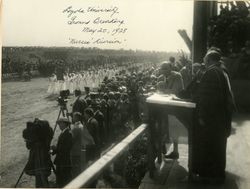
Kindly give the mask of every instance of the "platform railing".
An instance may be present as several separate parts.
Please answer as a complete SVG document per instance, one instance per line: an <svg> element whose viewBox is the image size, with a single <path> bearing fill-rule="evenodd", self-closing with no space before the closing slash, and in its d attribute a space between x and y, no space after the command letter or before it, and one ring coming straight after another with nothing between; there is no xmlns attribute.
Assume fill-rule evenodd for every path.
<svg viewBox="0 0 250 189"><path fill-rule="evenodd" d="M110 150L106 153L89 167L85 170L78 176L65 186L65 188L78 188L86 186L98 178L106 168L110 166L122 153L126 151L126 149L138 139L138 137L142 135L146 130L147 126L146 124L142 124L131 133L124 139L116 145Z"/></svg>

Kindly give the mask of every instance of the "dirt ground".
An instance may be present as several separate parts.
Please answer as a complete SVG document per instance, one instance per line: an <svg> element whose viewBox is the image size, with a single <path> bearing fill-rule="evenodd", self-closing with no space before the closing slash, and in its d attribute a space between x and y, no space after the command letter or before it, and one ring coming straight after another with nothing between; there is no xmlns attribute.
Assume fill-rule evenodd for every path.
<svg viewBox="0 0 250 189"><path fill-rule="evenodd" d="M1 151L0 158L1 156L0 167L1 165L0 174L0 187L14 187L15 184L27 161L28 155L28 150L26 149L24 141L22 137L22 131L26 126L26 122L37 117L45 119L49 121L53 128L59 112L59 108L57 105L56 98L48 98L47 90L48 82L45 78L32 79L32 82L10 82L2 83L1 126ZM237 187L232 187L230 188L240 189L249 188L250 184L249 179L250 181L250 161L249 157L250 153L250 114L241 114L234 116L233 123L233 132L228 141L227 154L227 171L234 175L234 181ZM26 175L25 174L22 178L18 187L34 187L35 185L34 178ZM53 172L49 179L53 185L55 178ZM73 100L72 96L71 99L68 103L68 107L70 110L70 105ZM59 133L59 129L56 130L55 139ZM52 140L52 144L56 144L56 140Z"/></svg>
<svg viewBox="0 0 250 189"><path fill-rule="evenodd" d="M8 82L2 83L1 114L1 152L0 187L13 187L15 184L27 161L28 155L28 151L25 146L25 143L22 137L22 130L26 127L26 121L33 121L35 117L48 120L53 129L59 112L59 108L56 101L56 97L49 98L47 93L48 81L46 78L36 78L29 82ZM18 187L34 187L34 181L32 177L24 175ZM71 99L68 103L68 107L70 110L70 103L72 103L73 97ZM55 139L59 132L59 128L56 129ZM54 176L52 173L50 180L54 181ZM52 143L55 144L56 140L53 140Z"/></svg>

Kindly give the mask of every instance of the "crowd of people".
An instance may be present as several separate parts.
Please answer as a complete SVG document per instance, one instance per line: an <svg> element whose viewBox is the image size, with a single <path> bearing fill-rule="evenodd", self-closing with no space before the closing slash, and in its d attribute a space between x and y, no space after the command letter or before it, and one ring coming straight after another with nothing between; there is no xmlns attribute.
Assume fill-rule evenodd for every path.
<svg viewBox="0 0 250 189"><path fill-rule="evenodd" d="M125 136L132 130L141 123L147 121L147 113L145 103L146 97L155 92L162 90L162 83L166 82L162 73L162 69L155 64L138 64L128 68L119 68L111 77L105 76L95 92L92 88L83 85L85 91L82 91L80 86L74 90L75 100L72 106L72 113L68 114L72 116L71 137L72 142L71 157L69 152L68 159L71 159L72 163L71 165L72 175L67 176L71 178L65 178L65 174L63 172L69 172L69 170L62 170L62 171L63 179L58 178L58 186L63 186L71 179L80 173L90 164L100 157L102 151L119 137L121 136ZM175 57L171 57L167 63L171 68L171 75L180 75L182 89L184 89L183 79L180 73L182 73L186 85L191 82L192 74L192 69L191 62L187 60L186 65L181 66L181 64L175 61ZM194 71L197 72L201 66L198 63L194 65ZM64 118L57 123L63 122L70 124L68 120ZM84 154L80 153L82 148L84 148ZM66 181L60 184L60 180ZM81 160L84 155L84 161ZM74 155L72 155L72 150L73 149ZM60 167L64 165L56 165Z"/></svg>
<svg viewBox="0 0 250 189"><path fill-rule="evenodd" d="M92 89L97 89L105 78L113 78L118 74L127 72L134 67L134 63L126 66L119 66L111 65L107 66L91 67L87 70L76 72L68 73L70 72L63 72L63 73L62 77L58 76L58 74L54 73L49 78L49 84L47 92L50 95L59 94L61 90L69 90L70 94L74 94L74 90L79 90L83 91L84 87L88 87Z"/></svg>
<svg viewBox="0 0 250 189"><path fill-rule="evenodd" d="M143 108L145 100L144 94L154 90L157 83L157 79L154 75L155 69L155 64L150 63L146 64L134 64L126 67L122 67L110 70L100 70L92 73L101 74L105 73L108 75L103 75L103 80L95 91L92 87L85 86L84 83L79 82L77 88L74 88L75 101L72 105L72 112L67 114L70 118L60 118L57 122L63 133L59 136L57 146L52 147L52 154L57 155L54 162L56 166L57 186L60 187L64 186L67 182L76 176L93 162L101 156L101 152L118 138L126 135L143 120ZM93 82L93 78L89 78L89 83ZM36 187L41 187L41 182L40 181ZM62 83L67 83L63 79ZM82 86L85 90L80 90ZM65 87L65 91L69 91ZM69 127L71 124L71 130Z"/></svg>
<svg viewBox="0 0 250 189"><path fill-rule="evenodd" d="M63 80L58 80L56 74L52 74L52 75L49 79L49 86L47 91L50 95L57 94L62 90L69 90L70 94L74 94L75 89L76 90L84 90L84 87L90 87L91 89L96 88L99 86L105 77L112 78L118 71L118 69L107 69L103 70L103 69L98 68L94 70L89 70L84 72L72 73L65 73L63 77Z"/></svg>
<svg viewBox="0 0 250 189"><path fill-rule="evenodd" d="M217 15L211 18L209 24L209 38L208 40L209 46L215 46L221 48L224 54L228 56L232 56L234 54L240 53L241 49L245 46L245 42L249 39L249 34L250 30L249 25L250 21L249 17L250 9L250 5L248 1L233 1L221 3L220 7L220 11L219 15Z"/></svg>
<svg viewBox="0 0 250 189"><path fill-rule="evenodd" d="M156 92L176 94L178 97L191 98L197 105L194 124L198 125L199 136L195 140L197 151L195 157L194 171L196 176L203 178L221 179L225 179L225 160L226 142L227 138L230 134L232 109L233 105L233 97L229 82L229 78L225 68L221 62L221 54L220 50L216 48L212 48L208 52L204 59L204 63L192 63L188 60L183 65L176 61L174 57L170 57L169 61L164 61L160 66L151 63L145 64L134 64L129 67L123 67L114 69L87 71L82 73L74 74L75 89L66 84L67 78L62 81L65 87L57 90L70 90L75 94L75 99L72 105L72 111L67 114L68 118L64 117L59 119L57 122L62 132L58 139L57 145L51 147L52 154L56 156L54 163L56 166L56 181L58 187L63 187L71 180L78 175L96 160L101 157L102 152L113 142L121 136L125 136L141 123L147 121L147 109L145 101L148 96ZM169 116L169 126L164 130L169 136L174 145L173 152L165 155L165 158L174 159L179 159L178 144L178 132L175 131L176 127L184 125L173 116ZM45 184L41 183L37 187L49 186ZM64 78L68 77L73 74L65 74ZM95 86L91 85L94 81L97 83ZM53 79L56 81L56 74ZM97 183L94 182L92 188ZM209 117L213 114L213 118ZM212 151L211 146L214 146Z"/></svg>

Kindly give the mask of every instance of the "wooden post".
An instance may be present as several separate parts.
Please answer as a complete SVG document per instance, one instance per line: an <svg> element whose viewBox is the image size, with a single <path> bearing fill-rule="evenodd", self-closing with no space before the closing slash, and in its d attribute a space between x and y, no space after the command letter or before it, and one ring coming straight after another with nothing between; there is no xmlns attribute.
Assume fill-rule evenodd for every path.
<svg viewBox="0 0 250 189"><path fill-rule="evenodd" d="M192 48L192 56L193 62L197 62L201 63L203 62L203 58L206 53L207 49L208 26L208 22L211 17L217 14L217 2L215 1L194 1L194 5L193 24L193 36L192 43L193 41Z"/></svg>

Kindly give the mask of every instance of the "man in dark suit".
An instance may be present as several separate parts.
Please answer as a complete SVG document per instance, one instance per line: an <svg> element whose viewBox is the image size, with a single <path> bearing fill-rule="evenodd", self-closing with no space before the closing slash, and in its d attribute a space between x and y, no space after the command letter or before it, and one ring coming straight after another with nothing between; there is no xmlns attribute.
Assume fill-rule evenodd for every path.
<svg viewBox="0 0 250 189"><path fill-rule="evenodd" d="M52 155L56 154L55 161L54 159L54 163L56 166L56 182L58 187L62 187L66 185L71 179L72 178L71 173L71 165L70 154L72 146L72 135L69 128L70 124L69 120L66 118L60 118L57 122L62 132L59 136L57 146L52 146L52 151L53 149Z"/></svg>
<svg viewBox="0 0 250 189"><path fill-rule="evenodd" d="M202 180L212 182L224 182L225 177L227 137L229 137L231 130L232 113L234 108L234 100L230 85L228 74L221 64L220 60L221 56L219 52L215 50L209 50L204 59L206 70L201 79L197 89L194 101L196 102L195 119L195 128L196 132L195 137L194 147L196 151L194 158L195 158L195 163L193 166L194 172L199 175Z"/></svg>
<svg viewBox="0 0 250 189"><path fill-rule="evenodd" d="M105 143L108 143L109 141L110 132L109 125L109 107L107 101L108 97L105 93L103 96L103 98L100 103L101 107L100 111L103 113L104 117L105 138Z"/></svg>
<svg viewBox="0 0 250 189"><path fill-rule="evenodd" d="M85 99L81 96L81 91L79 90L75 90L75 96L76 98L73 104L72 105L72 113L79 112L82 114L84 113L84 109L87 107L87 103Z"/></svg>
<svg viewBox="0 0 250 189"><path fill-rule="evenodd" d="M87 154L87 158L86 156L87 161L93 161L99 158L100 156L100 132L97 120L94 118L94 114L93 109L89 108L86 108L84 112L84 116L86 121L86 126L89 132L93 138L95 143L95 145L86 146Z"/></svg>
<svg viewBox="0 0 250 189"><path fill-rule="evenodd" d="M106 135L105 130L106 132L105 126L105 122L103 121L105 121L103 113L100 110L101 108L99 104L97 103L93 104L92 104L94 112L94 117L97 121L98 123L98 127L100 134L100 141L101 147L100 145L101 149L104 145L105 141L105 136L106 138L105 133Z"/></svg>
<svg viewBox="0 0 250 189"><path fill-rule="evenodd" d="M85 95L84 99L86 99L90 97L90 88L88 87L84 87L85 91Z"/></svg>

